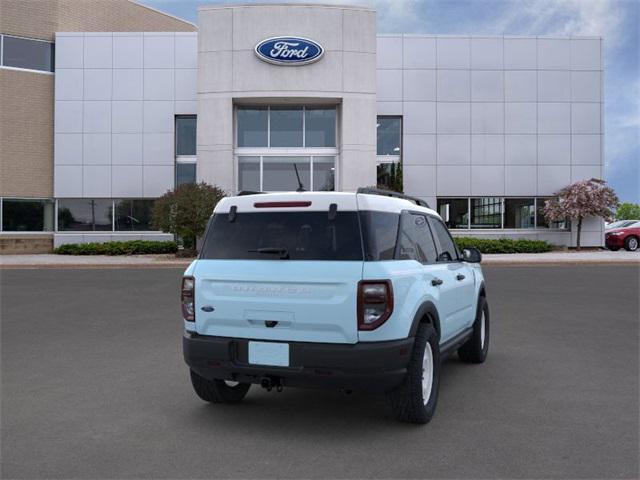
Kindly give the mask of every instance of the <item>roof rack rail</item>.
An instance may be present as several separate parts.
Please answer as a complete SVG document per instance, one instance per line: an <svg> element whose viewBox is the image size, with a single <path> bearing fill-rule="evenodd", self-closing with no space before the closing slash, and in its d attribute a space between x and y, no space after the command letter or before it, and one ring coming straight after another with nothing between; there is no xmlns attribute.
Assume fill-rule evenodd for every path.
<svg viewBox="0 0 640 480"><path fill-rule="evenodd" d="M357 191L358 194L367 194L385 196L403 199L411 201L422 207L430 208L427 202L421 199L403 194L398 192L381 189L365 187L360 187Z"/></svg>
<svg viewBox="0 0 640 480"><path fill-rule="evenodd" d="M236 196L257 195L258 194L266 194L266 192L260 191L239 191Z"/></svg>

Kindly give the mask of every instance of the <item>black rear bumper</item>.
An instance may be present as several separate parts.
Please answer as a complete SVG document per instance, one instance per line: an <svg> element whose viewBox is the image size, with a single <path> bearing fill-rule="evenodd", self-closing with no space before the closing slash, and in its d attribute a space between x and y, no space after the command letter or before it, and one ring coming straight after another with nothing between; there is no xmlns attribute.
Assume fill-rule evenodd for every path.
<svg viewBox="0 0 640 480"><path fill-rule="evenodd" d="M319 387L374 392L388 391L399 385L404 379L414 341L413 337L394 341L348 344L338 344L295 342L287 342L289 346L290 366L286 367L255 365L248 363L248 339L206 336L185 332L183 339L184 359L190 368L204 378L232 380L244 383L259 383L266 377L283 386L306 387Z"/></svg>

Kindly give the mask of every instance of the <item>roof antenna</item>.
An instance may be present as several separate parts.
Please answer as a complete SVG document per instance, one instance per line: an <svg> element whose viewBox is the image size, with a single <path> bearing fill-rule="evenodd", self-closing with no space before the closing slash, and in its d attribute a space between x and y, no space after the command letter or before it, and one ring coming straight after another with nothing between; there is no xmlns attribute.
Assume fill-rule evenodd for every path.
<svg viewBox="0 0 640 480"><path fill-rule="evenodd" d="M299 185L296 191L297 192L304 192L305 190L302 182L301 182L299 174L296 163L293 163L297 179Z"/></svg>

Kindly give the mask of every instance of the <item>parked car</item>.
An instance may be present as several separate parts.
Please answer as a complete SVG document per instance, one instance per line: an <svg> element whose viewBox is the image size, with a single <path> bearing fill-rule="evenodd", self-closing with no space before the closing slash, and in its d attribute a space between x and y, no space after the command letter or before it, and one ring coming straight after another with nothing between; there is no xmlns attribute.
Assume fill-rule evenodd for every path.
<svg viewBox="0 0 640 480"><path fill-rule="evenodd" d="M630 226L637 223L640 224L640 220L619 220L605 225L605 230L609 230L617 228L622 228Z"/></svg>
<svg viewBox="0 0 640 480"><path fill-rule="evenodd" d="M621 228L616 228L605 231L605 244L608 249L615 251L619 250L621 247L628 251L636 251L640 244L640 222L635 221L629 225Z"/></svg>
<svg viewBox="0 0 640 480"><path fill-rule="evenodd" d="M463 362L483 363L489 348L489 312L479 250L471 248L459 251L441 218L422 201L385 191L362 189L358 193L302 192L243 195L221 199L210 220L200 255L187 269L182 280L182 309L185 331L183 339L184 356L195 392L203 400L214 403L239 403L254 383L269 390L287 387L323 387L386 393L399 420L426 424L433 416L437 402L442 359L455 351Z"/></svg>

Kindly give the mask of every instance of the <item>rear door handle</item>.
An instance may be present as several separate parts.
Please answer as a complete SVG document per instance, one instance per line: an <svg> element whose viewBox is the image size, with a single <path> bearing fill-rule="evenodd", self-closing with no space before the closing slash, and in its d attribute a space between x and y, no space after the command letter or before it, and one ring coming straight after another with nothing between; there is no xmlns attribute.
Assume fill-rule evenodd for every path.
<svg viewBox="0 0 640 480"><path fill-rule="evenodd" d="M433 286L438 286L442 284L443 284L443 280L442 280L438 278L435 278L431 280L432 287Z"/></svg>
<svg viewBox="0 0 640 480"><path fill-rule="evenodd" d="M456 277L457 280L460 281L464 280L466 278L465 275L461 274L458 274Z"/></svg>

